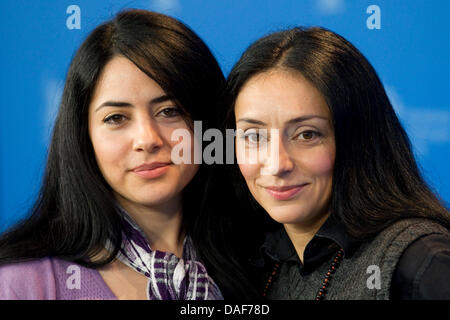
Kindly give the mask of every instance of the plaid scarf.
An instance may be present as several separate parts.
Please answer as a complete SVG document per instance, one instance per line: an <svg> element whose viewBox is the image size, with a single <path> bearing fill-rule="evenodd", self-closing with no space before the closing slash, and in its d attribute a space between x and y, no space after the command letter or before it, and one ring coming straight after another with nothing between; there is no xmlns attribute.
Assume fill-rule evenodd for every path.
<svg viewBox="0 0 450 320"><path fill-rule="evenodd" d="M144 233L131 218L128 214L121 209L123 220L122 245L117 257L117 259L148 278L147 295L149 300L222 300L223 297L218 287L209 276L204 266L198 259L192 241L189 236L186 236L183 243L183 258L181 259L174 254L151 249Z"/></svg>

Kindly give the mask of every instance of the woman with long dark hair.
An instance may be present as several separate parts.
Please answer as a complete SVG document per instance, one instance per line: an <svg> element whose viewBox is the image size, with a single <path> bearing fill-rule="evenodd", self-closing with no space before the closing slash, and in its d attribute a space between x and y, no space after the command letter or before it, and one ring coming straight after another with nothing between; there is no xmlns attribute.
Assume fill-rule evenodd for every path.
<svg viewBox="0 0 450 320"><path fill-rule="evenodd" d="M449 213L442 201L426 184L415 161L409 140L394 111L381 82L372 66L354 46L337 34L322 28L294 28L264 36L246 50L229 75L227 86L227 128L236 129L236 165L231 173L235 178L235 187L243 204L254 208L250 218L252 237L261 241L251 264L260 276L255 278L263 296L272 299L450 299L450 258Z"/></svg>
<svg viewBox="0 0 450 320"><path fill-rule="evenodd" d="M193 121L201 121L204 129L216 126L216 105L224 86L225 80L218 64L204 42L181 22L167 16L142 10L128 10L96 28L81 45L70 66L49 149L47 164L40 193L29 217L1 236L0 243L0 299L221 299L228 296L247 298L245 281L239 268L227 255L227 244L218 245L222 230L205 230L202 220L207 213L203 190L210 182L209 167L191 162L175 162L172 153L177 143L184 143L189 152L194 146ZM184 130L186 141L174 141L173 134L178 129Z"/></svg>

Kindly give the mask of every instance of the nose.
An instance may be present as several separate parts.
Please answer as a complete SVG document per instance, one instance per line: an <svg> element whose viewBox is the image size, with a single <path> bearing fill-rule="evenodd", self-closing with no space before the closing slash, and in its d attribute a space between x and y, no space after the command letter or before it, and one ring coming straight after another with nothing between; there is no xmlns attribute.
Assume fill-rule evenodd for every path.
<svg viewBox="0 0 450 320"><path fill-rule="evenodd" d="M153 119L149 118L147 119L143 119L137 123L137 127L134 134L134 138L133 149L139 152L146 151L152 153L160 149L163 145L163 140L158 126Z"/></svg>
<svg viewBox="0 0 450 320"><path fill-rule="evenodd" d="M279 136L278 131L271 133L270 150L269 155L265 163L261 173L264 174L279 176L283 176L289 173L294 169L295 165L289 153L284 144L282 137Z"/></svg>

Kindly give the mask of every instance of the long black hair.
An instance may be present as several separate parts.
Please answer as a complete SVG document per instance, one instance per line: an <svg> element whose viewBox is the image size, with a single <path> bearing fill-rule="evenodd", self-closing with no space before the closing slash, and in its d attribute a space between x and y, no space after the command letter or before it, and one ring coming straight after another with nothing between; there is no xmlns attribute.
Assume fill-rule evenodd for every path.
<svg viewBox="0 0 450 320"><path fill-rule="evenodd" d="M108 264L115 258L121 243L121 222L116 210L114 197L111 188L104 179L97 165L88 131L88 107L99 76L107 62L116 56L126 57L151 78L175 101L191 120L201 120L203 128L217 127L216 119L217 104L224 87L225 79L217 61L203 41L185 25L177 20L161 14L142 10L127 10L120 13L113 19L99 26L90 34L77 51L69 68L59 111L54 127L48 153L48 158L40 192L29 216L4 234L0 240L0 264L52 256L76 262L85 266L95 268ZM233 265L233 260L226 256L227 250L219 250L215 242L221 230L219 225L213 223L214 230L205 230L201 219L208 215L203 192L205 185L211 185L210 168L201 165L197 174L183 191L183 226L192 237L194 243L212 278L217 282L225 297L246 298L245 280L240 277L239 266ZM89 258L99 254L107 238L112 242L114 250L93 261Z"/></svg>
<svg viewBox="0 0 450 320"><path fill-rule="evenodd" d="M416 163L408 137L397 117L377 73L365 57L348 41L334 32L319 27L305 28L298 27L273 33L258 40L247 49L231 71L227 81L226 106L226 128L235 128L234 105L241 88L251 78L257 74L276 68L299 72L321 92L327 103L332 115L335 134L336 152L331 203L331 218L343 225L351 236L362 240L371 238L388 226L400 219L411 217L423 217L432 219L447 227L450 227L450 216L445 204L430 188L424 180ZM245 182L241 176L235 172L235 189L239 190L242 201L246 202L252 198L245 186ZM268 228L274 227L274 223L264 215L259 215L263 227ZM252 205L260 211L264 211L252 199ZM233 171L239 170L235 165Z"/></svg>

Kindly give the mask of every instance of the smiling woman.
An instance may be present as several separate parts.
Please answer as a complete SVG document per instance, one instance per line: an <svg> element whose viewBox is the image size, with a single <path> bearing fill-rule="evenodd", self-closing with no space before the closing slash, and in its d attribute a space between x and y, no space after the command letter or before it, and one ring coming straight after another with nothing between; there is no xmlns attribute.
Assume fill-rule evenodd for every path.
<svg viewBox="0 0 450 320"><path fill-rule="evenodd" d="M64 91L49 150L47 165L40 194L29 217L0 237L0 299L157 299L186 300L221 299L225 296L247 297L247 289L239 265L216 246L216 239L222 234L220 221L206 228L203 222L210 212L204 205L204 188L211 180L210 169L195 163L173 163L170 152L178 142L171 139L172 132L180 128L192 135L192 122L200 120L205 129L216 127L215 111L225 80L216 60L201 39L186 26L171 17L142 10L130 10L119 13L114 19L99 26L88 36L75 55L68 72Z"/></svg>
<svg viewBox="0 0 450 320"><path fill-rule="evenodd" d="M248 231L246 238L259 239L248 251L253 253L248 269L262 295L272 299L449 299L450 247L450 214L437 196L426 185L416 164L407 135L403 129L372 66L356 48L339 35L321 28L295 28L271 34L257 41L247 49L230 73L227 85L227 129L236 128L241 132L236 137L236 155L238 166L234 166L228 176L234 177L234 188L248 214L242 215L236 225L245 225Z"/></svg>
<svg viewBox="0 0 450 320"><path fill-rule="evenodd" d="M335 151L334 134L331 115L326 103L320 93L298 73L280 70L272 70L254 76L242 88L236 100L235 107L236 125L243 133L236 141L236 151L238 163L252 196L262 205L274 220L287 226L305 226L313 233L329 215L329 201L331 193ZM266 160L253 164L240 161L240 157L250 148L258 148L258 152L265 152L269 141L277 146ZM280 131L276 137L272 135L266 139L258 137L252 141L246 133L253 130L264 130L275 129ZM266 174L263 168L269 166L271 174ZM303 197L306 201L294 201ZM276 177L287 177L282 179Z"/></svg>
<svg viewBox="0 0 450 320"><path fill-rule="evenodd" d="M137 213L152 208L166 212L165 217L172 213L174 221L181 219L181 192L192 179L198 170L199 165L181 163L176 165L171 162L171 150L178 142L171 139L173 131L177 129L189 130L189 125L192 121L182 114L182 110L166 94L163 89L130 61L123 57L114 57L105 67L99 78L89 109L89 133L99 168L106 181L113 190L118 203L145 229L146 224L151 234L163 225L156 226L158 214L150 219L149 213L143 214L144 219ZM157 245L158 240L154 240L153 247L159 250L176 252L181 256L180 247L165 247L167 240L162 241L162 248Z"/></svg>

